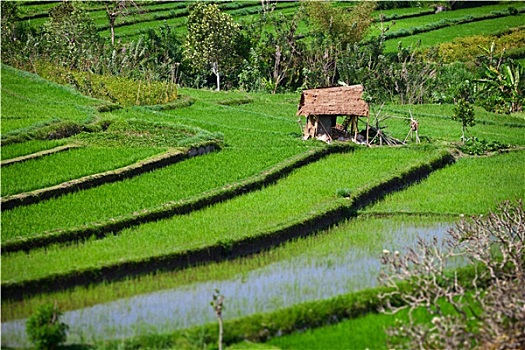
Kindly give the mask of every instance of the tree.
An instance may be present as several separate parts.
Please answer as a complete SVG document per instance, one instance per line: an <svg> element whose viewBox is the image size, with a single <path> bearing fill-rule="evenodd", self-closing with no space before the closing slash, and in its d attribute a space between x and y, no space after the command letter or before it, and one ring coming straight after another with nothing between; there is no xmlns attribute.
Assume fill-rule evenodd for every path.
<svg viewBox="0 0 525 350"><path fill-rule="evenodd" d="M376 3L368 1L359 2L353 6L351 11L346 12L334 7L331 2L321 1L305 1L302 6L304 10L305 18L311 29L309 35L313 39L305 53L305 67L308 73L305 85L322 86L333 86L339 77L339 65L342 54L349 46L361 41L366 34L373 21L372 13Z"/></svg>
<svg viewBox="0 0 525 350"><path fill-rule="evenodd" d="M461 139L464 144L465 142L465 134L467 127L475 125L475 121L474 110L470 100L470 81L466 81L459 86L457 94L455 99L454 114L451 119L459 121L462 123L462 135Z"/></svg>
<svg viewBox="0 0 525 350"><path fill-rule="evenodd" d="M494 349L521 349L525 347L525 275L525 213L522 199L514 203L508 201L501 204L497 211L485 216L473 217L470 222L463 218L441 243L435 238L428 242L420 237L416 248L410 248L404 253L384 251L381 262L383 266L380 275L381 283L391 288L391 292L382 294L386 313L395 313L403 309L409 309L409 324L400 324L388 331L393 347L413 349L467 349L471 348ZM470 273L450 272L459 258L471 265ZM427 312L432 318L430 324L420 323L414 315L417 309Z"/></svg>
<svg viewBox="0 0 525 350"><path fill-rule="evenodd" d="M137 4L132 0L111 0L109 1L103 1L106 11L107 17L109 21L111 37L111 44L114 45L115 41L115 26L116 20L120 15L125 16L129 13L129 4L137 8L138 8Z"/></svg>
<svg viewBox="0 0 525 350"><path fill-rule="evenodd" d="M93 21L87 12L82 9L78 3L68 2L63 2L49 10L49 21L44 24L43 33L43 53L49 56L49 59L54 61L65 67L72 69L82 69L84 65L90 66L93 59L99 55L95 53L100 40L96 27Z"/></svg>
<svg viewBox="0 0 525 350"><path fill-rule="evenodd" d="M213 4L207 4L199 2L191 6L188 18L188 32L185 46L184 55L185 59L193 65L196 69L204 71L209 70L215 75L218 91L220 90L221 82L221 74L232 61L235 55L234 49L236 40L239 33L239 29L238 25L234 23L233 18L228 14L221 12L217 5Z"/></svg>

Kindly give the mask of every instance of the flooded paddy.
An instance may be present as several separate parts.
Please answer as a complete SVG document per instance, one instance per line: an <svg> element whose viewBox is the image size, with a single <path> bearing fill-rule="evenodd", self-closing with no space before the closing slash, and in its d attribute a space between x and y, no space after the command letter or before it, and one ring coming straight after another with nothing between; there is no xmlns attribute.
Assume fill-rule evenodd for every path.
<svg viewBox="0 0 525 350"><path fill-rule="evenodd" d="M143 334L168 332L206 323L216 322L216 317L210 303L214 289L218 289L225 297L224 319L230 319L262 312L268 312L303 302L328 298L376 286L380 265L379 258L383 249L402 251L403 247L414 246L418 237L444 237L453 223L440 221L435 218L361 218L349 221L315 236L288 243L269 252L231 262L216 264L219 270L222 264L235 264L234 272L227 278L223 277L184 285L174 288L112 301L86 308L64 312L62 319L70 328L68 338L68 343L91 342L99 340L125 338ZM26 319L2 322L2 345L16 346L27 345L25 330ZM249 259L259 259L264 261L256 268L245 262ZM279 254L272 253L279 250Z"/></svg>

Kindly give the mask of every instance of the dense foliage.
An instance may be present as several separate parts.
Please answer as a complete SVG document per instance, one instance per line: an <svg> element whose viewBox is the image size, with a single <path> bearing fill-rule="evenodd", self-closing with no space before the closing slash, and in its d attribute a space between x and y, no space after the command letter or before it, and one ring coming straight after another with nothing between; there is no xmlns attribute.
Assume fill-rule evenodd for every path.
<svg viewBox="0 0 525 350"><path fill-rule="evenodd" d="M140 19L116 21L111 15L125 15L133 6L122 1L115 1L106 5L101 18L88 15L97 6L83 3L61 3L49 9L47 22L34 29L19 19L20 5L11 2L2 4L2 61L20 68L34 71L60 83L67 83L90 95L124 104L157 104L169 102L176 98L174 83L190 87L214 86L218 88L278 92L347 84L364 84L373 102L428 103L453 103L459 81L479 79L480 83L474 102L491 110L507 113L521 110L523 103L523 67L512 62L510 57L520 57L523 30L496 36L479 37L422 51L416 46L400 47L393 53L385 51L385 41L456 24L485 19L519 15L523 9L513 7L488 13L475 11L473 15L447 18L420 26L389 31L390 27L399 28L390 17L384 15L374 18L371 14L375 7L383 9L418 5L410 2L361 2L343 9L328 2L304 2L290 10L278 11L271 1L263 2L257 13L242 9L249 4L190 4L173 7L169 16L187 16L187 34L184 38L167 22L156 29L144 29L136 39L126 42L115 41L115 32L121 24ZM511 50L497 62L480 61L475 65L452 62L475 56L472 40L478 43L497 42ZM149 17L147 7L133 2L136 12L146 21ZM239 7L233 12L251 14L236 20L224 10ZM101 38L100 28L111 28L111 40ZM447 4L443 8L448 10L468 6L464 4ZM48 68L57 64L65 69L56 71ZM380 29L369 35L375 22ZM471 3L468 7L491 4ZM118 79L107 78L108 74Z"/></svg>
<svg viewBox="0 0 525 350"><path fill-rule="evenodd" d="M103 12L110 24L96 24L88 9L95 7L80 3L61 3L49 9L47 21L41 27L31 28L19 20L20 4L2 3L2 41L3 61L20 68L34 71L58 82L71 84L85 93L124 104L160 104L176 98L173 83L191 87L215 86L219 88L274 92L347 84L364 84L374 102L429 103L453 102L456 88L453 78L483 81L475 100L477 104L505 113L521 110L523 83L521 66L512 63L509 57L520 57L522 31L518 30L502 37L490 36L475 39L477 44L491 40L512 50L496 63L479 62L476 66L450 63L472 56L474 51L469 41L440 45L438 49L421 51L417 46L399 46L396 53L385 52L385 41L454 24L496 17L517 15L523 10L510 7L505 10L460 17L412 28L388 31L396 22L387 23L398 16L373 18L374 5L379 9L415 6L409 2L364 2L342 9L329 2L305 2L284 13L268 0L257 12L238 9L254 15L242 17L236 21L224 11L236 4L189 4L188 8L179 7L169 13L174 16L187 15L187 37L182 37L175 28L166 23L156 30L149 28L133 41L114 43L115 28L131 20L111 21L109 14L125 14L132 6L122 9L122 1L114 1ZM111 41L103 39L96 28L111 28ZM120 87L131 84L128 79L147 81L131 89ZM368 35L375 21L380 27L379 35ZM138 12L147 20L148 12L135 3ZM55 72L48 67L59 64L65 70ZM125 92L134 96L120 98L115 90ZM166 86L153 87L155 81L162 81ZM151 97L138 98L146 91L150 91ZM101 77L106 75L120 76L117 80Z"/></svg>
<svg viewBox="0 0 525 350"><path fill-rule="evenodd" d="M38 309L36 313L27 320L27 331L29 338L37 350L53 350L66 341L67 337L68 326L64 323L60 321L61 312L56 305L50 304L44 304Z"/></svg>

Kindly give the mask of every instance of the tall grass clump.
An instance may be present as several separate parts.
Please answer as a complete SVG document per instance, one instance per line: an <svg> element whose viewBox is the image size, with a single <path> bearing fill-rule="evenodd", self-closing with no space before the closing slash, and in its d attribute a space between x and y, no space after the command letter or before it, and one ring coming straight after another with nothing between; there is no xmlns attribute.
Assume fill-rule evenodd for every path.
<svg viewBox="0 0 525 350"><path fill-rule="evenodd" d="M57 67L49 63L41 62L36 67L38 74L44 78L63 85L70 85L80 92L84 94L92 97L117 103L123 106L144 105L154 105L168 103L177 100L177 90L175 84L166 82L139 80L116 76L109 76L96 74L88 72L77 72Z"/></svg>

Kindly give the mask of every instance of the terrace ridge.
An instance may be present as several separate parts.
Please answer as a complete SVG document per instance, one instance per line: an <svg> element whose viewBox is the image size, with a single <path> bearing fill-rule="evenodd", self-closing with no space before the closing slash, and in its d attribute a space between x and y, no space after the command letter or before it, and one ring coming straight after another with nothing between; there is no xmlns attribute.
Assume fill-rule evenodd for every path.
<svg viewBox="0 0 525 350"><path fill-rule="evenodd" d="M0 166L6 166L11 165L16 163L20 163L25 161L40 158L49 155L65 151L76 148L80 148L84 146L76 144L67 144L69 145L64 145L41 151L18 157L8 159L0 161Z"/></svg>
<svg viewBox="0 0 525 350"><path fill-rule="evenodd" d="M390 193L403 189L420 181L435 171L455 162L454 158L450 152L443 152L439 156L428 162L404 170L393 175L388 179L376 185L368 186L357 191L349 198L342 198L331 203L319 212L306 214L301 217L297 217L294 221L255 235L228 242L220 242L204 247L157 256L152 256L133 261L124 261L105 266L89 268L63 273L58 273L35 279L2 283L1 292L5 299L18 300L28 296L67 289L77 286L84 286L111 281L121 280L133 276L138 276L159 271L170 271L182 269L200 264L227 260L256 253L277 246L293 239L307 236L336 224L343 220L357 216L357 211L383 198Z"/></svg>
<svg viewBox="0 0 525 350"><path fill-rule="evenodd" d="M31 205L45 200L62 196L66 194L99 186L105 184L118 181L137 176L146 172L164 167L198 155L202 155L216 150L221 147L215 142L206 142L193 147L186 152L174 149L164 153L130 165L101 173L94 174L64 182L60 184L28 192L26 192L4 197L0 200L1 206L1 211L9 210L21 206Z"/></svg>
<svg viewBox="0 0 525 350"><path fill-rule="evenodd" d="M294 170L318 160L332 153L348 152L354 149L353 145L347 144L338 144L332 146L310 151L283 162L260 174L237 183L227 185L217 190L212 190L185 200L174 202L169 202L159 207L149 210L137 212L130 216L125 216L108 220L104 222L93 224L89 227L79 227L67 230L54 231L30 237L2 242L1 249L3 253L11 253L19 251L28 252L33 249L42 248L52 244L77 242L91 237L102 238L110 234L115 234L124 229L142 224L192 212L203 208L267 186L286 176Z"/></svg>

